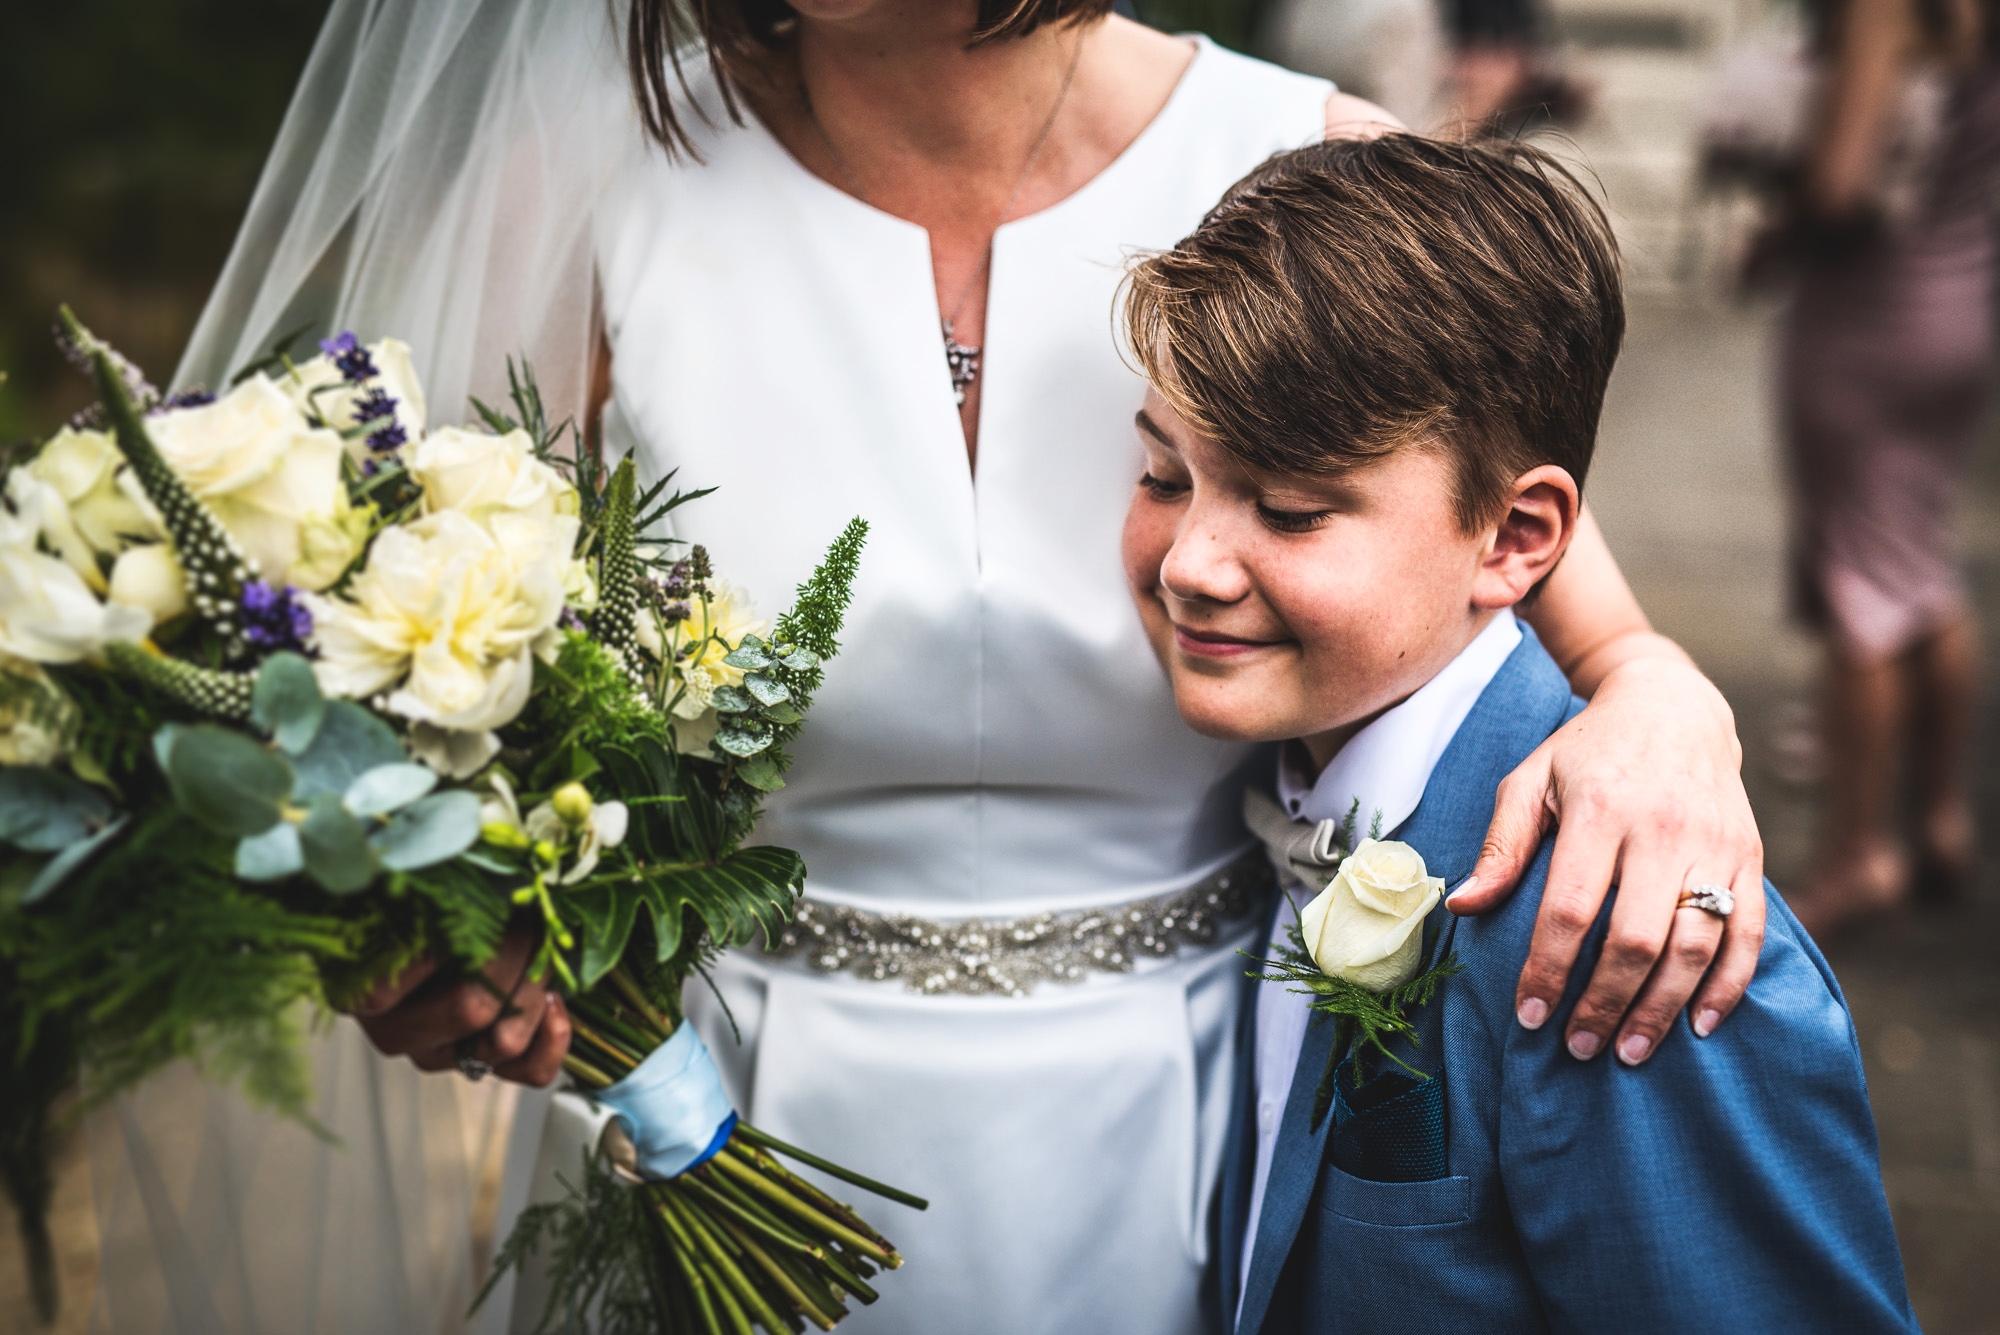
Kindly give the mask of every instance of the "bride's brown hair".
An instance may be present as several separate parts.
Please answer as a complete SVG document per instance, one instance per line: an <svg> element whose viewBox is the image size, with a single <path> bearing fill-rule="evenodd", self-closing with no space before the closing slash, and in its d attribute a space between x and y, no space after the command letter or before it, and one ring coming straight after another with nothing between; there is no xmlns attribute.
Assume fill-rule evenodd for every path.
<svg viewBox="0 0 2000 1335"><path fill-rule="evenodd" d="M635 98L647 133L671 153L696 151L675 104L676 92L687 93L687 79L682 54L698 43L705 52L730 118L741 123L734 82L766 55L784 47L797 16L786 0L631 0L626 33L627 64ZM1091 21L1111 12L1113 0L980 0L973 45L1024 36L1045 25Z"/></svg>

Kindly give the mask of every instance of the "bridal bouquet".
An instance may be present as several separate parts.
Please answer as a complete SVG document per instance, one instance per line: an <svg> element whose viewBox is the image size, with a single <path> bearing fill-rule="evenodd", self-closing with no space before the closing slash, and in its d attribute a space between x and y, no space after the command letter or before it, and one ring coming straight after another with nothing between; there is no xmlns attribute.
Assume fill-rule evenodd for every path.
<svg viewBox="0 0 2000 1335"><path fill-rule="evenodd" d="M56 1105L81 1070L86 1105L185 1057L301 1119L307 1116L297 1017L339 1008L424 956L478 979L512 925L540 933L531 975L563 992L574 1024L569 1076L616 1116L615 1154L582 1162L569 1200L532 1209L502 1249L502 1267L549 1248L552 1294L544 1325L705 1332L830 1328L898 1253L855 1212L786 1169L779 1153L909 1204L923 1204L774 1140L738 1120L680 1004L681 983L725 948L780 931L805 870L793 851L744 845L836 643L866 527L853 521L775 626L760 622L701 549L642 536L692 494L639 487L630 458L608 469L572 435L566 458L525 369L511 370L512 413L477 405L484 427L426 429L422 391L403 345L334 338L308 363L267 358L220 395L164 396L64 311L66 349L96 376L101 403L54 437L0 462L0 1040L9 1093L0 1107L0 1176L18 1208L44 1313L53 1313L47 1137Z"/></svg>

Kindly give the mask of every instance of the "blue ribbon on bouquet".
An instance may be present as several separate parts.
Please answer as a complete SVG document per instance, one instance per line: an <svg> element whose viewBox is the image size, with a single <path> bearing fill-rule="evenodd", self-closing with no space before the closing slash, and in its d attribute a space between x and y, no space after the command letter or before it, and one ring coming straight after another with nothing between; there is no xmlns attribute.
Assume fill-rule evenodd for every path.
<svg viewBox="0 0 2000 1335"><path fill-rule="evenodd" d="M720 1074L708 1049L691 1024L684 1020L667 1043L655 1050L625 1078L593 1095L596 1101L612 1110L636 1148L638 1168L644 1177L657 1180L675 1177L707 1161L723 1148L739 1119L723 1089Z"/></svg>

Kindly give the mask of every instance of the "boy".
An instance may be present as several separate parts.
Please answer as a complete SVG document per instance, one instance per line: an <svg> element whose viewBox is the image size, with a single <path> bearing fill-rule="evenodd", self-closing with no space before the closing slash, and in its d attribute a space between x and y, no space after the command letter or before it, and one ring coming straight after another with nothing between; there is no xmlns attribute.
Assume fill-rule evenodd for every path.
<svg viewBox="0 0 2000 1335"><path fill-rule="evenodd" d="M1513 609L1552 571L1574 533L1605 386L1624 326L1615 252L1602 214L1554 161L1526 146L1476 147L1393 136L1319 145L1277 157L1239 184L1192 237L1136 267L1127 302L1129 337L1153 387L1138 421L1148 465L1128 517L1123 550L1135 597L1188 723L1214 737L1285 741L1276 803L1253 794L1246 809L1304 912L1296 966L1323 997L1364 991L1393 1005L1411 1028L1374 1049L1281 984L1256 982L1255 1058L1240 1090L1220 1206L1220 1309L1238 1332L1913 1330L1880 1172L1855 1035L1825 962L1775 896L1757 978L1728 1028L1708 1039L1672 1032L1644 1067L1582 1063L1563 1053L1554 1023L1536 1033L1514 1023L1513 993L1548 870L1548 844L1509 905L1482 918L1458 920L1437 900L1473 868L1499 780L1582 705ZM1729 870L1691 867L1680 911L1716 928L1732 904ZM1394 842L1357 844L1350 811ZM1389 991L1421 975L1436 984L1427 997Z"/></svg>

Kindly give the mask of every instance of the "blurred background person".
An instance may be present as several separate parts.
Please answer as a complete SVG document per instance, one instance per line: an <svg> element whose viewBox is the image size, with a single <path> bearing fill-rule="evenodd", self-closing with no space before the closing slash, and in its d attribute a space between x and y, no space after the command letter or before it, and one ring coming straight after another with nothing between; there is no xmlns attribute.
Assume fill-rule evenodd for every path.
<svg viewBox="0 0 2000 1335"><path fill-rule="evenodd" d="M1540 0L1265 0L1257 19L1256 44L1260 54L1289 67L1329 78L1341 88L1381 105L1421 132L1514 134L1546 124L1571 125L1588 110L1584 87L1563 72Z"/></svg>
<svg viewBox="0 0 2000 1335"><path fill-rule="evenodd" d="M1991 196L2000 159L2000 65L1995 58L1993 11L1978 0L1827 0L1813 16L1816 103L1791 215L1774 235L1796 264L1796 293L1783 325L1779 389L1793 503L1793 607L1825 642L1822 742L1829 801L1811 873L1790 902L1816 934L1911 895L1958 898L1972 870L1976 841L1965 754L1978 692L1978 639L1953 537L1952 515L1992 382L1994 239ZM1898 774L1907 771L1911 839L1903 835Z"/></svg>

